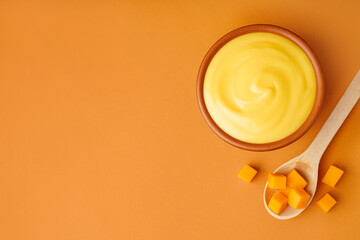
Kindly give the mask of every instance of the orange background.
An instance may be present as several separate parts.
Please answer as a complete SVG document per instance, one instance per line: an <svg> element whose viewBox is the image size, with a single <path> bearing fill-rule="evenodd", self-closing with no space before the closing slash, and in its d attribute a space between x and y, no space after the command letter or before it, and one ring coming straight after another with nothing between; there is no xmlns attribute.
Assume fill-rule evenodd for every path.
<svg viewBox="0 0 360 240"><path fill-rule="evenodd" d="M263 189L268 172L304 151L313 139L360 66L360 1L183 1L108 1L2 1L0 3L0 239L31 239L38 240L67 239L85 239L284 239L289 236L293 239L359 239L360 233L360 157L360 103L355 107L327 150L320 164L320 178L331 163L345 169L345 175L333 190L321 183L314 201L328 191L338 200L338 204L326 215L313 203L297 218L287 221L277 221L265 211L262 200ZM195 88L197 71L204 54L218 38L235 28L252 23L267 23L283 26L302 36L314 50L322 65L326 83L326 95L322 112L312 129L296 143L279 150L263 153L243 151L224 142L212 132L203 119L197 106ZM251 184L242 181L235 176L246 162L259 169L259 173Z"/></svg>

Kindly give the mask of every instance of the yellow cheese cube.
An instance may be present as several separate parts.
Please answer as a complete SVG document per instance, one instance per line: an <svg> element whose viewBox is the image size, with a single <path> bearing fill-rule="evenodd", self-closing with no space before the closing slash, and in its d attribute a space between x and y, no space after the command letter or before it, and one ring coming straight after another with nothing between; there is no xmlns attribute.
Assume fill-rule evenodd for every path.
<svg viewBox="0 0 360 240"><path fill-rule="evenodd" d="M331 165L327 171L325 175L322 180L322 182L332 187L336 187L335 186L341 177L343 175L344 171L332 165Z"/></svg>
<svg viewBox="0 0 360 240"><path fill-rule="evenodd" d="M289 193L291 189L288 185L285 189L281 189L278 191L284 195L284 196L288 197Z"/></svg>
<svg viewBox="0 0 360 240"><path fill-rule="evenodd" d="M333 198L327 193L316 203L326 214L336 203L336 200Z"/></svg>
<svg viewBox="0 0 360 240"><path fill-rule="evenodd" d="M304 189L300 188L292 188L289 193L288 198L288 204L295 209L301 209L305 208L310 198L310 196Z"/></svg>
<svg viewBox="0 0 360 240"><path fill-rule="evenodd" d="M247 164L246 163L238 174L238 177L244 180L245 181L250 183L251 181L257 173L257 171L253 168L251 167Z"/></svg>
<svg viewBox="0 0 360 240"><path fill-rule="evenodd" d="M287 206L287 201L288 199L282 194L278 191L272 196L268 205L269 209L276 214L278 214L282 212Z"/></svg>
<svg viewBox="0 0 360 240"><path fill-rule="evenodd" d="M268 174L268 187L271 189L286 189L286 176L281 174Z"/></svg>
<svg viewBox="0 0 360 240"><path fill-rule="evenodd" d="M303 188L307 185L307 181L295 170L297 169L292 169L287 175L287 185L292 188Z"/></svg>

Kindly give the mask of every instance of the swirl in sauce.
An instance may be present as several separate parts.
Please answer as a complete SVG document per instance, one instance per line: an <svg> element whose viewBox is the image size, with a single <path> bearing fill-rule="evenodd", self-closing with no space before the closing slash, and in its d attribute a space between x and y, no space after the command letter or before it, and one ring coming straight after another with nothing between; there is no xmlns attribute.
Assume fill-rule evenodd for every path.
<svg viewBox="0 0 360 240"><path fill-rule="evenodd" d="M215 55L208 66L204 81L204 100L209 113L217 125L225 132L231 136L242 141L252 143L267 143L280 140L292 134L305 122L313 107L316 95L316 79L313 67L309 59L302 49L288 39L277 34L261 32L256 32L243 35L233 39L224 45Z"/></svg>

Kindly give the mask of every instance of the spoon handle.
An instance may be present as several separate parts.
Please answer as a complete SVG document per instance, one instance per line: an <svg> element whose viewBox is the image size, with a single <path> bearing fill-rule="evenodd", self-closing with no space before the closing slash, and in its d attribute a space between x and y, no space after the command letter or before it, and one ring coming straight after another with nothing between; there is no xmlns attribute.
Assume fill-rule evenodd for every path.
<svg viewBox="0 0 360 240"><path fill-rule="evenodd" d="M327 120L312 143L306 151L309 160L313 160L312 165L317 167L319 163L320 159L323 154L336 133L358 100L360 95L360 69L354 78L337 104Z"/></svg>

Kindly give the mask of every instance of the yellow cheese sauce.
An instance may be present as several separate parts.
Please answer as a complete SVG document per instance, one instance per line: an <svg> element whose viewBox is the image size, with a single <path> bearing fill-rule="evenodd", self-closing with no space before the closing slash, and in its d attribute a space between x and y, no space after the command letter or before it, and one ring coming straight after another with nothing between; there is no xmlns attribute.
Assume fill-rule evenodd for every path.
<svg viewBox="0 0 360 240"><path fill-rule="evenodd" d="M288 39L277 34L262 32L256 32L243 35L235 38L226 44L218 51L209 64L204 81L204 96L205 104L210 115L218 126L226 133L239 140L251 143L267 143L280 140L292 134L305 122L313 107L316 95L316 79L313 67L309 59L302 49Z"/></svg>

